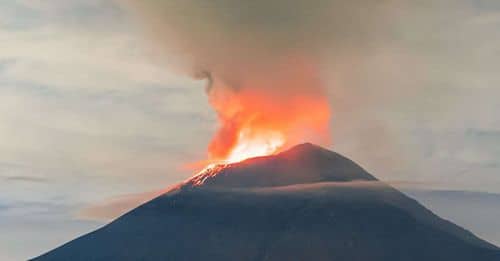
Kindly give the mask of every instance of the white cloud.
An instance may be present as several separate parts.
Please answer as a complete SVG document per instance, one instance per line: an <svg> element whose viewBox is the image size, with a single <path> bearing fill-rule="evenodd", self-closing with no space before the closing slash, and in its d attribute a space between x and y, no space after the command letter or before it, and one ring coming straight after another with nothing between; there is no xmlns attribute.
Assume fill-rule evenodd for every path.
<svg viewBox="0 0 500 261"><path fill-rule="evenodd" d="M174 86L184 85L194 86L193 82L186 77L175 75L165 66L153 64L146 54L146 46L138 40L137 35L128 35L124 33L104 32L95 33L62 28L47 27L32 29L25 31L0 30L0 40L2 44L0 51L0 60L7 61L0 75L2 82L44 85L53 88L80 88L106 90L118 90L137 87L143 85L159 85Z"/></svg>
<svg viewBox="0 0 500 261"><path fill-rule="evenodd" d="M203 93L203 83L172 71L169 66L170 61L157 60L153 51L141 39L141 35L129 24L124 23L110 1L18 1L6 3L0 11L4 27L0 28L0 162L24 166L0 174L3 179L14 172L17 177L30 176L50 179L51 186L21 185L29 187L29 194L20 194L10 189L3 189L5 197L47 197L62 196L74 199L81 197L85 200L147 189L159 182L167 184L184 178L188 173L177 169L189 160L196 160L203 156L204 146L208 139L213 117ZM75 191L72 187L77 184L83 191ZM113 188L105 190L108 185L113 183Z"/></svg>

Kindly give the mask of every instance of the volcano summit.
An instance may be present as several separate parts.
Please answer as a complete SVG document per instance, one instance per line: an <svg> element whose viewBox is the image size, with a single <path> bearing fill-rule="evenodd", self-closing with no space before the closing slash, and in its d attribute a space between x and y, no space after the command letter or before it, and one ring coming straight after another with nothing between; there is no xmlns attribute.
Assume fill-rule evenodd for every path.
<svg viewBox="0 0 500 261"><path fill-rule="evenodd" d="M52 260L325 260L348 261L392 260L403 261L441 260L466 261L473 260L500 261L500 249L478 238L471 233L435 215L417 202L397 190L378 180L352 161L338 154L311 144L302 144L276 155L249 159L242 162L216 166L209 168L166 193L140 206L99 229L63 245L35 259L39 261Z"/></svg>

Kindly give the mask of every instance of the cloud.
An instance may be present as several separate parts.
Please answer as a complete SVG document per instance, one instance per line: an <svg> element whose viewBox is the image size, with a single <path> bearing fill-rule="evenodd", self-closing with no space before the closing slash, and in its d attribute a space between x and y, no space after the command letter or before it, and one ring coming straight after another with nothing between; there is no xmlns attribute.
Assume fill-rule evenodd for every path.
<svg viewBox="0 0 500 261"><path fill-rule="evenodd" d="M85 1L73 0L57 1L3 1L0 10L0 106L0 159L1 201L9 202L8 209L1 209L2 231L8 226L10 233L0 239L8 249L22 254L19 260L27 259L27 251L33 256L89 230L89 226L75 226L66 231L66 226L73 226L73 214L81 205L128 191L147 190L160 184L166 185L181 180L191 173L176 168L191 160L204 157L202 147L208 141L212 118L203 94L198 91L204 84L166 69L165 61L157 62L142 38L127 21L121 19L121 13L108 1L95 0ZM34 237L33 233L53 236L50 241ZM33 218L30 229L26 229L25 215ZM27 246L31 239L36 246ZM45 221L50 225L50 229L44 227ZM92 221L92 230L96 223Z"/></svg>
<svg viewBox="0 0 500 261"><path fill-rule="evenodd" d="M471 231L480 237L500 246L500 232L498 229L500 222L497 217L500 215L500 194L485 193L470 191L449 190L409 189L411 190L403 190L440 216L453 222Z"/></svg>
<svg viewBox="0 0 500 261"><path fill-rule="evenodd" d="M132 194L128 194L110 198L102 202L84 207L83 209L79 210L76 216L79 219L88 220L109 221L114 219L122 215L136 207L152 199L157 196L161 195L165 191L152 191L148 192Z"/></svg>
<svg viewBox="0 0 500 261"><path fill-rule="evenodd" d="M168 72L162 66L153 64L144 50L140 50L135 46L140 45L140 40L124 33L85 31L76 31L72 28L44 27L27 30L0 30L0 40L4 44L0 54L0 59L9 63L4 63L0 72L0 83L21 84L34 84L51 88L71 90L79 89L85 91L121 90L138 86L155 85L162 85L166 83L170 86L181 85L193 85L193 82ZM136 52L132 51L135 47Z"/></svg>
<svg viewBox="0 0 500 261"><path fill-rule="evenodd" d="M177 186L168 189L128 194L112 197L100 202L94 204L90 204L79 210L76 214L76 218L84 220L106 221L110 221L120 216L146 202L156 197L174 190ZM290 193L288 192L301 193L311 191L315 192L333 189L346 188L358 188L381 189L387 188L386 183L378 181L353 181L349 182L322 182L306 184L300 184L268 188L268 187L226 189L224 188L208 188L209 190L241 192L258 193ZM388 182L392 185L397 184L403 184L408 188L413 188L417 186L425 186L422 184L415 184L411 182Z"/></svg>
<svg viewBox="0 0 500 261"><path fill-rule="evenodd" d="M27 176L7 176L9 177L4 177L4 180L9 181L15 181L28 182L41 183L45 183L49 182L49 179L39 177Z"/></svg>
<svg viewBox="0 0 500 261"><path fill-rule="evenodd" d="M0 229L2 232L0 235L0 260L28 260L75 238L85 232L92 231L103 225L102 223L93 221L75 220L68 214L75 209L74 202L57 202L53 200L47 201L40 196L36 198L32 196L26 200L11 200L5 199L5 187L2 187L2 195L0 199ZM30 190L23 190L24 195Z"/></svg>
<svg viewBox="0 0 500 261"><path fill-rule="evenodd" d="M173 169L187 161L183 154L197 154L190 151L192 141L205 142L202 130L210 130L209 120L212 116L208 110L204 109L207 105L202 94L194 95L189 86L199 87L203 84L165 69L164 62L156 64L147 46L126 20L121 20L122 12L109 1L96 0L86 1L71 0L42 2L24 1L10 1L0 10L1 22L5 21L9 26L0 26L0 40L2 44L0 55L0 137L1 142L0 159L6 162L22 162L29 166L7 170L11 176L49 176L53 185L85 177L91 179L90 183L119 176L139 179L139 172L154 178L165 179L164 173ZM185 174L172 171L171 180L181 179ZM173 120L182 131L178 132L169 125ZM176 135L198 137L188 141ZM201 127L193 128L194 122L201 123ZM69 193L71 189L62 189L61 193Z"/></svg>

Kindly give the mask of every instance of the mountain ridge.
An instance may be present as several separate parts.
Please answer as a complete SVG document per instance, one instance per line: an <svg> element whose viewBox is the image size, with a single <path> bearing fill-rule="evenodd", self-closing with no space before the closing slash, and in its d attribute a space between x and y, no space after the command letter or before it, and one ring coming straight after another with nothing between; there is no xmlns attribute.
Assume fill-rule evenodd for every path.
<svg viewBox="0 0 500 261"><path fill-rule="evenodd" d="M386 184L378 180L354 162L336 153L311 144L302 144L275 155L255 158L226 166L214 174L202 173L180 184L170 191L134 209L102 228L74 240L33 260L234 260L397 260L473 260L500 261L500 252L498 248L478 238L468 231L438 217L414 200Z"/></svg>
<svg viewBox="0 0 500 261"><path fill-rule="evenodd" d="M271 187L322 182L372 181L377 181L377 179L371 175L360 166L352 161L335 152L324 149L322 147L309 143L304 143L295 146L289 149L274 155L251 158L240 162L228 164L220 164L209 167L185 182L183 186L196 186L203 185L206 187L245 188L252 187Z"/></svg>

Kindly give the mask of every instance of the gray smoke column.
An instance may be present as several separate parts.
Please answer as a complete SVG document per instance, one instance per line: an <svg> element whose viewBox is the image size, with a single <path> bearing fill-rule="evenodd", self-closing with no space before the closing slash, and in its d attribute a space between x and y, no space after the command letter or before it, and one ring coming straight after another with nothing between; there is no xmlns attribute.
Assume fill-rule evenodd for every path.
<svg viewBox="0 0 500 261"><path fill-rule="evenodd" d="M372 1L280 0L270 1L264 0L242 1L220 0L144 0L123 2L138 18L153 40L169 57L178 59L180 67L195 77L208 79L207 91L211 103L218 114L221 126L209 147L210 156L214 159L229 158L237 146L242 146L243 140L255 140L277 149L305 140L324 144L329 142L329 121L331 117L327 86L321 74L322 64L326 55L330 59L339 53L376 44L379 38L388 33L392 15L399 6L393 1ZM274 137L267 140L263 136Z"/></svg>
<svg viewBox="0 0 500 261"><path fill-rule="evenodd" d="M275 66L285 57L300 55L315 59L321 58L324 53L340 52L348 48L373 45L382 34L387 32L387 28L391 21L391 17L399 7L398 1L377 1L359 0L349 1L327 0L255 0L251 1L241 0L215 0L211 1L199 0L154 0L130 1L123 2L138 14L144 26L161 46L172 55L179 57L190 69L210 71L229 81L237 81L246 74L256 73L262 66L271 67Z"/></svg>

